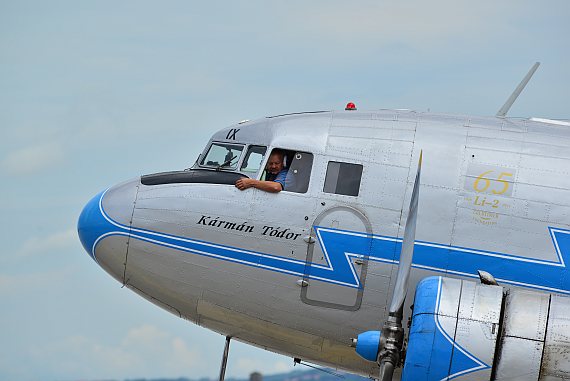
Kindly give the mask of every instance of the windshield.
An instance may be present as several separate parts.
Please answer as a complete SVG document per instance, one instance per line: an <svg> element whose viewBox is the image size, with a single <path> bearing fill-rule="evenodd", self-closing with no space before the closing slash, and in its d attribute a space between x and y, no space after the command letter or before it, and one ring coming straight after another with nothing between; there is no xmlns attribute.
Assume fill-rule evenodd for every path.
<svg viewBox="0 0 570 381"><path fill-rule="evenodd" d="M212 143L208 152L200 164L204 166L214 167L218 169L224 168L225 169L235 169L236 167L244 147L242 145L219 143Z"/></svg>

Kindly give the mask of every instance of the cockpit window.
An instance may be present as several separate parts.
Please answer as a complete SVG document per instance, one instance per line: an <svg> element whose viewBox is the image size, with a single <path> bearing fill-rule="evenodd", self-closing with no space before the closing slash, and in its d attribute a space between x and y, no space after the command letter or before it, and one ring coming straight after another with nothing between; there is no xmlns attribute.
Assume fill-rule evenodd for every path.
<svg viewBox="0 0 570 381"><path fill-rule="evenodd" d="M201 163L202 166L214 167L218 169L235 169L236 167L244 147L241 145L221 143L213 143Z"/></svg>
<svg viewBox="0 0 570 381"><path fill-rule="evenodd" d="M269 181L273 181L281 183L283 190L288 192L303 193L307 193L313 161L313 155L310 153L275 148L272 152L267 163L262 180ZM284 160L281 165L278 164L280 159ZM272 164L274 154L276 162Z"/></svg>
<svg viewBox="0 0 570 381"><path fill-rule="evenodd" d="M250 173L254 174L257 173L263 161L263 159L267 149L265 146L257 146L253 145L249 147L241 166L241 171Z"/></svg>

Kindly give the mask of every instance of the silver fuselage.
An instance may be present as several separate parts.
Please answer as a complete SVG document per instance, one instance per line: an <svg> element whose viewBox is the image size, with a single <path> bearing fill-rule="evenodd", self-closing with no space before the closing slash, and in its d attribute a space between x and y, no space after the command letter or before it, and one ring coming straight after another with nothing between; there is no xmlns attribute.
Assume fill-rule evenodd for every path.
<svg viewBox="0 0 570 381"><path fill-rule="evenodd" d="M105 270L138 294L171 312L204 327L269 350L308 361L376 377L378 365L359 358L349 344L360 332L379 329L385 320L387 304L390 300L412 186L421 149L424 157L416 237L416 252L405 311L408 315L416 283L430 274L474 278L478 269L490 272L502 285L523 287L564 294L570 293L570 277L563 259L570 247L570 127L520 119L466 117L388 110L372 112L351 111L312 113L275 117L231 126L215 134L204 151L204 155L212 142L224 142L280 148L314 155L307 193L281 192L274 194L251 188L241 192L231 183L168 181L154 185L143 185L140 178L112 187L89 204L80 221L80 235L95 226L91 235L81 238L88 251ZM323 192L327 166L330 161L363 165L358 197ZM203 168L197 163L193 170L222 173L230 171ZM247 176L261 177L261 171Z"/></svg>

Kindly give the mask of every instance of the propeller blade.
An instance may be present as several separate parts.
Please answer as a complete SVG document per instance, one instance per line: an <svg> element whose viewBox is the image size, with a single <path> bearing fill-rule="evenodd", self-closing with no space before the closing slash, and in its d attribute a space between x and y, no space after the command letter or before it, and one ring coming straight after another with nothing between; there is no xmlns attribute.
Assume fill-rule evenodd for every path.
<svg viewBox="0 0 570 381"><path fill-rule="evenodd" d="M383 325L381 337L381 349L378 355L378 362L380 366L380 373L379 380L384 381L388 381L392 380L394 369L399 363L404 337L402 324L403 310L404 303L407 293L408 283L412 262L416 228L418 207L420 178L423 152L420 151L418 166L413 188L407 220L405 228L397 276L392 299L390 306L388 319Z"/></svg>
<svg viewBox="0 0 570 381"><path fill-rule="evenodd" d="M418 205L420 179L422 160L422 153L421 151L416 175L411 198L408 216L406 222L398 270L393 296L389 311L392 315L401 311L407 294L408 283L412 262L416 228Z"/></svg>

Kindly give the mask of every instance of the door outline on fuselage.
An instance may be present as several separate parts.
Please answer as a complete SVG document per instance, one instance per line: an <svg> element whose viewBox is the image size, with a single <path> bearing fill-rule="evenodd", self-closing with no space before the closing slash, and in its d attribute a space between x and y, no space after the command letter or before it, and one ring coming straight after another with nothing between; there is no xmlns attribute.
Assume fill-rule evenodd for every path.
<svg viewBox="0 0 570 381"><path fill-rule="evenodd" d="M368 259L370 251L358 258L363 262L358 265L361 270L359 276L361 286L357 289L355 303L350 305L335 303L316 299L312 299L307 295L311 284L319 281L310 279L310 273L314 258L314 248L316 244L320 244L316 235L315 226L320 226L321 222L328 216L336 212L341 211L348 212L352 214L360 220L364 226L368 236L372 237L373 233L371 224L365 214L359 210L351 206L338 205L322 211L315 219L311 227L309 236L307 238L307 254L305 267L305 271L303 277L303 286L301 289L300 297L303 303L311 305L335 309L350 311L355 311L359 309L361 305L365 285L368 266ZM331 287L344 287L339 285L331 285Z"/></svg>

